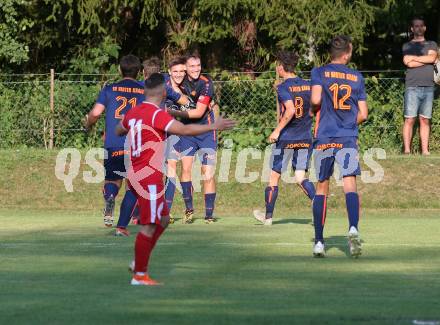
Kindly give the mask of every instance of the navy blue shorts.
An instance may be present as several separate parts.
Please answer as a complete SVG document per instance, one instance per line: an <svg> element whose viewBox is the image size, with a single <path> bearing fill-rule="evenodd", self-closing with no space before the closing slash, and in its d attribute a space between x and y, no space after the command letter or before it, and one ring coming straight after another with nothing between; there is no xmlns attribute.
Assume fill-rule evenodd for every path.
<svg viewBox="0 0 440 325"><path fill-rule="evenodd" d="M338 165L342 177L361 175L361 171L359 163L359 154L358 150L357 137L336 137L334 138L326 138L316 139L314 143L314 164L318 180L321 181L328 180L333 174L335 160Z"/></svg>
<svg viewBox="0 0 440 325"><path fill-rule="evenodd" d="M286 170L290 162L294 170L302 170L307 171L308 169L311 156L312 152L312 142L311 138L306 140L299 140L289 141L281 140L277 142L275 147L272 152L271 163L271 169L276 172L280 174Z"/></svg>
<svg viewBox="0 0 440 325"><path fill-rule="evenodd" d="M214 165L216 160L217 143L216 132L209 132L199 136L180 136L179 149L181 157L189 156L193 156L197 153L202 165Z"/></svg>
<svg viewBox="0 0 440 325"><path fill-rule="evenodd" d="M125 173L124 154L128 154L128 152L120 149L106 149L108 153L108 158L104 160L105 176L105 180L113 181L118 180L124 179L124 177L115 172Z"/></svg>

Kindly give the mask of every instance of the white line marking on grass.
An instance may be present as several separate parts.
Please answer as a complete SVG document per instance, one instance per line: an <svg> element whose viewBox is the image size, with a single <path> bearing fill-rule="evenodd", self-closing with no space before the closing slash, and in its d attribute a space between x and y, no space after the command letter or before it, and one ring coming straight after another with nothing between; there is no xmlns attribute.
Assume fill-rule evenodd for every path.
<svg viewBox="0 0 440 325"><path fill-rule="evenodd" d="M415 325L440 325L440 321L430 320L413 320L412 324L413 323Z"/></svg>

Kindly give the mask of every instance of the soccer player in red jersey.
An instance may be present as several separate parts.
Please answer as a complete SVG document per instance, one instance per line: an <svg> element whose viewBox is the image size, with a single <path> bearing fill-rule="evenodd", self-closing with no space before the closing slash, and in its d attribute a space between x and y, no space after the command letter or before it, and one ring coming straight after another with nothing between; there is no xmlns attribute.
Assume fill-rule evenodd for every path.
<svg viewBox="0 0 440 325"><path fill-rule="evenodd" d="M166 133L189 136L201 134L211 131L232 129L236 122L226 119L219 119L210 125L190 124L185 125L176 120L164 110L160 109L160 105L164 99L166 94L165 78L160 74L154 73L145 82L145 91L146 101L130 110L116 129L118 136L127 134L126 149L128 144L130 148L130 158L131 166L127 166L128 179L138 199L140 214L140 230L136 238L135 248L134 274L131 281L131 285L155 285L160 284L151 279L147 272L150 255L161 235L169 223L169 211L164 197L163 170Z"/></svg>

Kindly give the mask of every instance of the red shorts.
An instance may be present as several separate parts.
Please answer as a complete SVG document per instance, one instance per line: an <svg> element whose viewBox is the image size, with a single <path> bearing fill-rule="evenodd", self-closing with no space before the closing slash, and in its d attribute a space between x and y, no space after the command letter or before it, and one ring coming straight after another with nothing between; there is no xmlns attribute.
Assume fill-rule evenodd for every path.
<svg viewBox="0 0 440 325"><path fill-rule="evenodd" d="M138 200L138 204L140 213L140 225L155 224L160 224L162 217L169 216L169 210L167 205L165 201L165 192L164 185L162 184L141 183L142 190L135 190L136 195Z"/></svg>

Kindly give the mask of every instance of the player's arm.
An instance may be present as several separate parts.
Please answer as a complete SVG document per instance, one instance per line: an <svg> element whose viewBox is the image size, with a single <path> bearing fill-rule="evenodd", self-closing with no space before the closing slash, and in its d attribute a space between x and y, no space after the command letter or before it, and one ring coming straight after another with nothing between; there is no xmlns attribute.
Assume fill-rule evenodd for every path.
<svg viewBox="0 0 440 325"><path fill-rule="evenodd" d="M277 141L279 137L280 133L286 125L290 122L294 115L295 109L294 110L294 105L292 100L288 100L283 103L285 108L285 110L283 115L280 119L277 126L274 131L273 131L269 137L269 142L273 143Z"/></svg>
<svg viewBox="0 0 440 325"><path fill-rule="evenodd" d="M129 128L127 122L125 118L125 115L122 115L122 119L121 120L118 124L115 129L115 134L118 136L123 136L127 134L129 130Z"/></svg>
<svg viewBox="0 0 440 325"><path fill-rule="evenodd" d="M368 114L368 109L367 102L363 100L362 101L358 101L358 107L359 109L357 117L357 124L360 124L367 120Z"/></svg>
<svg viewBox="0 0 440 325"><path fill-rule="evenodd" d="M171 109L168 109L167 112L174 117L177 117L185 119L197 119L202 117L205 113L209 103L208 104L198 101L195 109L193 109L186 111L179 111Z"/></svg>
<svg viewBox="0 0 440 325"><path fill-rule="evenodd" d="M179 99L176 102L180 105L188 105L190 102L189 98L185 95L181 94Z"/></svg>
<svg viewBox="0 0 440 325"><path fill-rule="evenodd" d="M217 130L219 131L231 129L237 124L234 120L226 119L220 117L212 124L207 125L197 124L189 124L185 125L177 120L173 120L169 126L166 131L171 134L180 135L193 136L202 134L207 132Z"/></svg>
<svg viewBox="0 0 440 325"><path fill-rule="evenodd" d="M96 103L92 109L88 114L86 114L84 122L84 126L86 129L90 129L98 120L101 114L105 111L105 107L103 104L97 103Z"/></svg>
<svg viewBox="0 0 440 325"><path fill-rule="evenodd" d="M312 86L311 95L311 104L313 113L316 113L320 108L322 97L322 86L320 85L314 85Z"/></svg>

